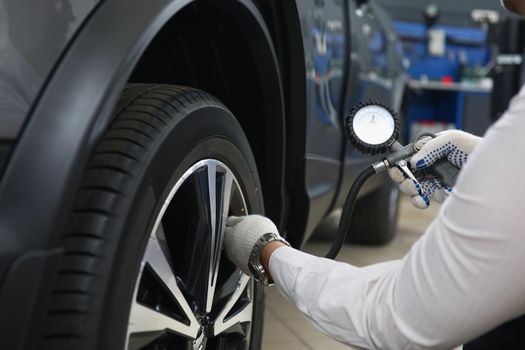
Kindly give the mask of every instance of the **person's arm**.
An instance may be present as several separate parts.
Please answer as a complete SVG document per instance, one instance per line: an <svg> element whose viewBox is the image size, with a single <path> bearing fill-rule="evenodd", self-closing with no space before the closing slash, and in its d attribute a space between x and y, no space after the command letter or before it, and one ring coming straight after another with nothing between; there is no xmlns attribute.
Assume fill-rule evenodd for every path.
<svg viewBox="0 0 525 350"><path fill-rule="evenodd" d="M361 268L309 255L288 247L279 247L269 254L269 269L277 287L292 302L320 329L342 342L365 348L388 349L447 349L466 342L500 324L525 313L525 281L522 277L525 260L525 185L521 178L525 172L525 148L522 141L525 130L525 90L522 90L502 119L489 131L460 174L456 187L427 231L402 260Z"/></svg>
<svg viewBox="0 0 525 350"><path fill-rule="evenodd" d="M314 326L333 338L341 342L355 347L368 348L382 348L397 349L401 339L399 335L395 334L395 338L390 337L384 347L379 345L383 342L374 340L375 336L382 338L385 334L373 324L367 321L367 312L373 308L379 313L385 313L384 300L376 299L381 288L378 284L394 271L400 261L392 261L360 268L348 264L314 256L289 247L283 247L276 250L271 256L269 263L270 271L277 287L283 296L295 305L311 322Z"/></svg>
<svg viewBox="0 0 525 350"><path fill-rule="evenodd" d="M316 257L285 247L274 250L268 266L278 288L291 301L319 328L342 342L366 348L399 349L451 348L484 333L492 328L525 312L525 281L522 277L525 260L525 185L522 179L525 169L525 148L522 140L525 132L525 94L523 90L514 100L508 112L488 133L461 173L456 187L425 234L401 261L383 264L378 267L358 268Z"/></svg>

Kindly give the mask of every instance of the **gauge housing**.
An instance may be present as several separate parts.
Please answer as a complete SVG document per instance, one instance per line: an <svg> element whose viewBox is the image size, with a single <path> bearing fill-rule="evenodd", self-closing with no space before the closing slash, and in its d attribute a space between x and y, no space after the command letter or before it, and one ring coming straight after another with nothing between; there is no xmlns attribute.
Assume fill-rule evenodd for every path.
<svg viewBox="0 0 525 350"><path fill-rule="evenodd" d="M361 102L354 107L345 118L344 125L347 138L355 148L364 153L373 155L386 152L391 145L399 138L399 118L397 113L385 105L372 100L364 102ZM392 135L384 142L377 144L371 144L364 141L358 137L355 129L354 128L354 119L359 111L368 106L376 106L385 109L392 116L394 125Z"/></svg>

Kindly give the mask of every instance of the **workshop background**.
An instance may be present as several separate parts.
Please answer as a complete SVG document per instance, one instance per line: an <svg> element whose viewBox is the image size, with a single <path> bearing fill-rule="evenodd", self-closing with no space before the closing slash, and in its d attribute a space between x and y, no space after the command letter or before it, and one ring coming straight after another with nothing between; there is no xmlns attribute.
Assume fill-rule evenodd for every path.
<svg viewBox="0 0 525 350"><path fill-rule="evenodd" d="M482 136L490 125L501 116L513 95L517 93L525 79L525 71L522 67L525 39L525 21L503 10L499 1L492 0L472 1L445 1L423 2L419 0L377 0L392 18L400 44L403 64L409 75L409 90L405 98L409 100L403 113L406 119L404 130L405 142L422 131L437 132L448 129L461 129ZM263 349L269 350L278 349L298 350L315 349L348 349L348 347L329 338L315 328L287 301L281 296L276 288L270 288L268 292ZM439 211L441 204L433 202L428 210L416 210L406 198L401 198L396 237L390 242L382 246L346 244L337 260L360 266L401 258L422 234ZM305 246L303 250L323 256L329 249L339 216L335 213L319 226L313 237Z"/></svg>

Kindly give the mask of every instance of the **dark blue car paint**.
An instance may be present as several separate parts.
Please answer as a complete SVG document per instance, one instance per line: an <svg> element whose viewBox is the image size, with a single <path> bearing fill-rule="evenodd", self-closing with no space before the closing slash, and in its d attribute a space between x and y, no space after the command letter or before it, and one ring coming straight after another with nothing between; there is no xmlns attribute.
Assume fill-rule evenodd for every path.
<svg viewBox="0 0 525 350"><path fill-rule="evenodd" d="M296 1L302 29L306 68L305 75L307 90L306 103L307 111L305 166L305 182L309 203L305 232L310 233L327 212L331 205L336 192L339 179L344 138L341 126L341 99L344 93L343 79L345 72L345 49L349 42L345 40L346 30L345 6L342 1L332 0L321 1L315 0Z"/></svg>
<svg viewBox="0 0 525 350"><path fill-rule="evenodd" d="M370 164L370 158L357 153L346 143L342 129L342 122L345 112L361 100L373 99L399 109L403 96L406 77L402 68L397 43L392 22L382 9L372 2L357 6L353 1L323 0L296 0L301 21L306 67L307 95L307 115L305 165L305 181L309 204L303 243L317 225L332 209L341 206L353 180L359 171L366 165ZM366 193L381 184L373 180L365 184L362 193Z"/></svg>

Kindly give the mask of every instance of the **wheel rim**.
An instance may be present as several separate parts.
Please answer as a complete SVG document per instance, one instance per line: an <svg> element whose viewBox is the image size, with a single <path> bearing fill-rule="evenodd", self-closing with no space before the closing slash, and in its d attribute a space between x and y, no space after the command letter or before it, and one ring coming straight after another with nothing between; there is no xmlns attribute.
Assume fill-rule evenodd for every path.
<svg viewBox="0 0 525 350"><path fill-rule="evenodd" d="M248 349L253 308L253 281L239 270L227 258L221 258L223 237L228 215L247 215L247 206L239 183L231 170L222 161L207 159L198 162L185 172L172 188L156 219L143 256L131 306L125 349L151 348L156 349L182 348L191 349Z"/></svg>

